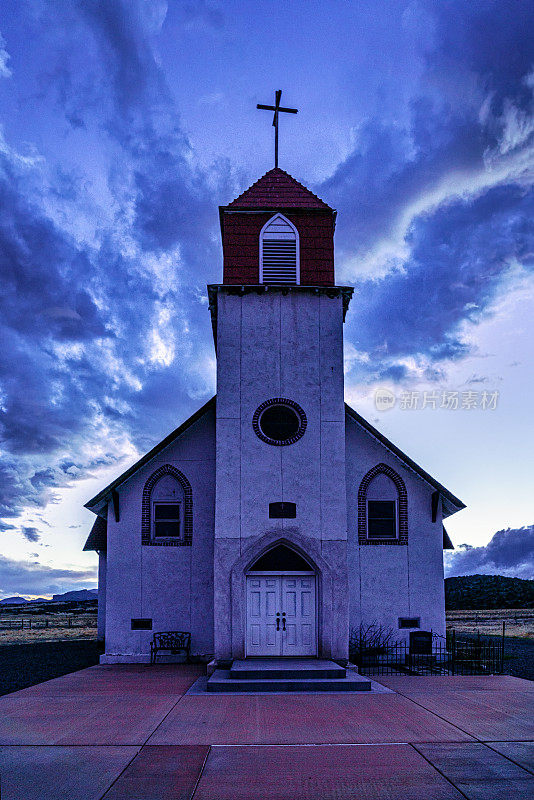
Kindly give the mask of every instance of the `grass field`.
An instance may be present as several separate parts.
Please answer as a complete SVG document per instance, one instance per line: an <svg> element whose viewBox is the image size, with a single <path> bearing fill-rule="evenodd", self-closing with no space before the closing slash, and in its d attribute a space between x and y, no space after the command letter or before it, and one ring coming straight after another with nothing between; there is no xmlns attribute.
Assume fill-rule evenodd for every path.
<svg viewBox="0 0 534 800"><path fill-rule="evenodd" d="M18 606L0 606L0 645L15 644L27 644L35 642L50 642L66 640L96 640L97 612L97 601L85 601L83 602L63 602Z"/></svg>
<svg viewBox="0 0 534 800"><path fill-rule="evenodd" d="M97 607L94 601L79 603L54 603L37 606L9 607L0 608L0 645L7 644L42 642L49 642L61 640L96 640ZM505 624L505 636L510 637L517 637L534 639L534 609L448 610L446 616L447 630L456 630L457 634L474 633L479 631L481 635L501 636L503 620Z"/></svg>
<svg viewBox="0 0 534 800"><path fill-rule="evenodd" d="M479 631L481 635L497 636L502 634L502 623L505 623L505 637L534 639L534 609L524 609L458 610L449 610L446 614L447 630L456 630L457 634L471 633Z"/></svg>
<svg viewBox="0 0 534 800"><path fill-rule="evenodd" d="M447 631L455 630L457 635L471 635L478 632L482 636L494 641L500 641L502 634L502 624L505 623L505 648L504 669L505 673L524 678L534 680L534 609L519 609L449 610L446 615Z"/></svg>
<svg viewBox="0 0 534 800"><path fill-rule="evenodd" d="M4 645L19 644L30 644L36 642L74 641L85 640L96 641L96 626L79 624L75 627L68 628L66 625L61 627L53 628L36 628L20 630L0 630L0 646Z"/></svg>

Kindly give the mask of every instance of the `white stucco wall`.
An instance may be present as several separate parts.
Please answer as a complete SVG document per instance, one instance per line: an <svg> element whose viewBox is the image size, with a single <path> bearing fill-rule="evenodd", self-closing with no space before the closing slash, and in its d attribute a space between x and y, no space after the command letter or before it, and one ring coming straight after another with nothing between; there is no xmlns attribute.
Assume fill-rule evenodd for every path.
<svg viewBox="0 0 534 800"><path fill-rule="evenodd" d="M420 617L420 628L445 635L445 622L441 508L439 508L436 523L432 523L431 502L433 488L407 467L352 419L347 417L346 428L347 502L349 598L349 613L350 627L358 629L361 621L365 625L376 623L393 629L395 637L400 640L409 636L409 630L398 630L398 617ZM362 480L369 470L380 463L386 463L400 475L406 486L408 502L408 546L386 544L358 545L358 490Z"/></svg>
<svg viewBox="0 0 534 800"><path fill-rule="evenodd" d="M276 533L296 542L302 536L320 544L322 554L334 573L335 610L331 622L335 629L330 640L331 654L346 653L348 614L346 602L346 565L345 424L343 398L342 298L326 296L313 290L287 293L272 290L240 296L223 290L217 296L217 469L215 542L216 640L216 655L221 658L243 655L240 650L244 645L235 634L241 623L232 618L230 575L233 565L252 541ZM253 412L265 401L278 397L287 398L299 404L306 414L307 426L304 436L289 446L273 446L259 439L252 427ZM269 519L269 502L292 501L297 507L297 519Z"/></svg>
<svg viewBox="0 0 534 800"><path fill-rule="evenodd" d="M106 600L106 583L107 561L106 552L99 552L98 555L99 560L98 567L98 601L97 624L97 638L101 643L105 638Z"/></svg>
<svg viewBox="0 0 534 800"><path fill-rule="evenodd" d="M422 628L444 634L444 598L441 508L435 523L431 522L432 487L408 468L345 413L343 401L342 300L311 291L285 294L272 291L241 296L224 292L218 295L218 359L217 436L213 409L119 488L120 522L109 508L107 561L100 559L100 585L106 585L104 599L106 654L102 661L148 661L151 636L157 630L190 630L194 655L242 656L244 609L238 595L244 585L245 562L257 543L285 538L322 563L330 596L319 598L329 617L320 623L320 655L342 658L347 654L348 628L375 622L392 628L399 639L410 633L398 629L398 617L420 616ZM141 502L145 482L155 470L168 462L185 474L191 484L193 497L193 543L191 547L141 546ZM389 465L404 479L408 497L408 545L358 545L357 490L368 470L382 462ZM304 409L308 422L305 436L288 447L275 447L260 440L253 431L252 418L257 407L267 399L286 396ZM296 502L298 516L293 520L269 519L269 503L278 501ZM153 631L131 631L131 618L152 618ZM99 610L99 634L104 616Z"/></svg>
<svg viewBox="0 0 534 800"><path fill-rule="evenodd" d="M119 487L120 521L116 522L111 506L108 512L108 531L106 611L106 654L102 660L106 663L149 660L150 640L154 631L177 630L190 631L192 636L191 653L201 655L213 654L213 545L215 478L215 412L211 410L180 437ZM180 470L191 483L193 502L193 538L191 546L141 546L141 505L144 483L163 464L171 464ZM131 631L131 618L150 618L154 622L152 631Z"/></svg>

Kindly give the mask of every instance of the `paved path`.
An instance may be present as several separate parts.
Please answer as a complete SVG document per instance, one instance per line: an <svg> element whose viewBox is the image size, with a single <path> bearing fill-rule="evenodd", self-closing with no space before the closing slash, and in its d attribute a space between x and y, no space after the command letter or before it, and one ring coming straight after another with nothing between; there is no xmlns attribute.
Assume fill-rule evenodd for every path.
<svg viewBox="0 0 534 800"><path fill-rule="evenodd" d="M1 800L257 800L451 800L461 798L484 800L534 798L534 682L508 677L384 677L381 682L393 693L255 695L245 696L186 694L202 671L200 667L172 665L144 666L95 666L0 698L0 752Z"/></svg>

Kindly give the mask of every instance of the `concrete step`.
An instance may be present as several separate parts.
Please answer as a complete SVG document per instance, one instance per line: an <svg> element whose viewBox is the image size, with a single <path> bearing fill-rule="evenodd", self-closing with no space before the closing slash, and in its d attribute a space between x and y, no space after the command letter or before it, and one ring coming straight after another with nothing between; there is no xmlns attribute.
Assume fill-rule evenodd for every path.
<svg viewBox="0 0 534 800"><path fill-rule="evenodd" d="M300 677L266 678L232 678L229 670L216 669L207 682L207 692L216 692L238 693L245 692L311 692L370 691L371 683L369 679L351 671L348 676L337 678Z"/></svg>
<svg viewBox="0 0 534 800"><path fill-rule="evenodd" d="M317 678L344 678L347 670L332 661L323 659L257 659L234 660L230 670L230 676L234 679L248 679Z"/></svg>

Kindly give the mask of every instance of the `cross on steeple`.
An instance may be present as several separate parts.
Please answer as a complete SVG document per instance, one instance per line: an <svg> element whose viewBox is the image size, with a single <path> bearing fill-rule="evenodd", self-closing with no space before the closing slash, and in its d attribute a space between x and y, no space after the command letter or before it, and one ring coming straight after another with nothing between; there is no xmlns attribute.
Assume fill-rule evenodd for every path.
<svg viewBox="0 0 534 800"><path fill-rule="evenodd" d="M278 116L279 112L285 112L294 114L298 113L298 109L280 107L280 101L283 90L276 90L275 95L275 105L273 106L269 105L257 104L257 109L268 110L274 111L273 121L272 124L275 128L275 167L278 167Z"/></svg>

